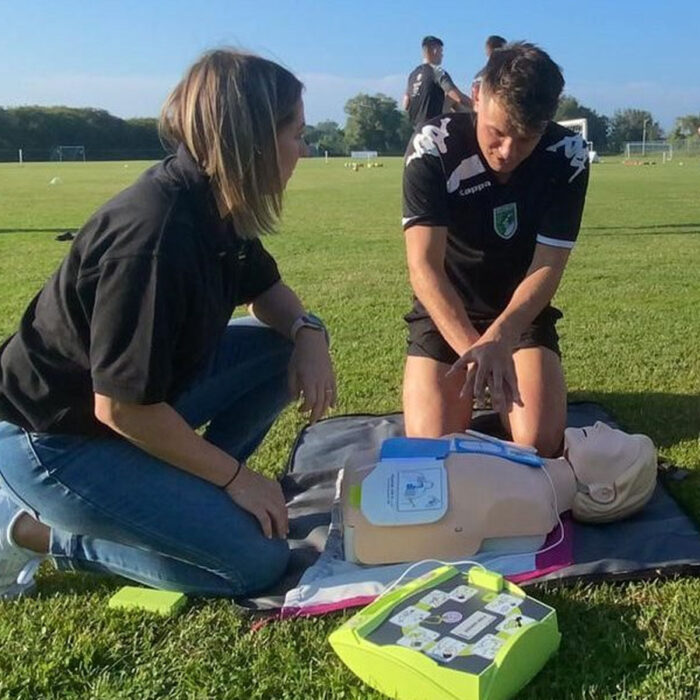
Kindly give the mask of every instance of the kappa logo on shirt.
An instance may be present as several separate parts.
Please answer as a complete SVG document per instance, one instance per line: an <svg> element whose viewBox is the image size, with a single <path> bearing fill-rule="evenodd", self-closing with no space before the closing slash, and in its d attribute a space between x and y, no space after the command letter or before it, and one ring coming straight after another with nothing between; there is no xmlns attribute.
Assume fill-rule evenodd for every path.
<svg viewBox="0 0 700 700"><path fill-rule="evenodd" d="M409 156L406 161L406 166L408 166L412 160L421 158L425 155L439 156L439 153L445 154L447 150L445 140L449 135L447 127L451 120L450 118L445 118L440 120L440 126L430 125L425 125L413 138L412 144L415 152Z"/></svg>
<svg viewBox="0 0 700 700"><path fill-rule="evenodd" d="M518 227L517 205L514 201L507 204L494 208L493 213L493 222L495 232L502 238L506 240L510 239L515 233Z"/></svg>
<svg viewBox="0 0 700 700"><path fill-rule="evenodd" d="M470 179L485 172L485 169L478 155L474 154L468 158L462 160L458 167L452 173L448 179L446 184L448 193L454 193L463 181ZM460 189L460 194L464 193Z"/></svg>
<svg viewBox="0 0 700 700"><path fill-rule="evenodd" d="M584 169L589 157L588 150L588 146L579 133L572 136L565 136L558 142L548 147L547 151L554 152L563 147L565 157L570 159L570 164L575 170L574 174L569 178L568 182L571 183Z"/></svg>

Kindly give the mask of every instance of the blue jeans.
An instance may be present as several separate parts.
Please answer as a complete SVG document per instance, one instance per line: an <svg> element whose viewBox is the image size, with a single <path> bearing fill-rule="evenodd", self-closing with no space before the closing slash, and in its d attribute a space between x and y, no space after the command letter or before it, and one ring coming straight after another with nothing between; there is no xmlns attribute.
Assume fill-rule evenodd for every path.
<svg viewBox="0 0 700 700"><path fill-rule="evenodd" d="M51 528L50 553L58 569L114 573L157 588L201 595L232 596L261 591L275 582L283 575L290 555L286 540L265 538L255 517L236 505L222 489L145 453L124 439L29 433L9 423L0 422L0 484L21 507ZM286 373L293 345L278 333L250 318L232 320L206 372L173 405L194 429L210 421L204 437L238 459L245 459L255 450L289 399Z"/></svg>

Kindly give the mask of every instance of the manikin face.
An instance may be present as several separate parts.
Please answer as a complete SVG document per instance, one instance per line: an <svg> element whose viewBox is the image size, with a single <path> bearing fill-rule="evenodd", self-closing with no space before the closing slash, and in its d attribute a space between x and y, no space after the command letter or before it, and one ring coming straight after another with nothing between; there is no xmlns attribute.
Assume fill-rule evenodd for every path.
<svg viewBox="0 0 700 700"><path fill-rule="evenodd" d="M634 437L598 421L593 427L581 428L566 428L565 433L565 446L564 455L571 465L578 482L586 485L599 484L611 484L632 464L639 458L640 444Z"/></svg>
<svg viewBox="0 0 700 700"><path fill-rule="evenodd" d="M306 153L306 145L303 139L303 131L305 126L304 109L302 100L299 101L295 110L295 115L293 121L277 131L277 142L278 160L282 185L285 188L296 166L298 159Z"/></svg>
<svg viewBox="0 0 700 700"><path fill-rule="evenodd" d="M656 451L650 438L644 435L630 435L599 422L592 427L566 429L564 457L568 460L576 480L577 493L572 504L572 511L575 518L587 522L609 522L634 514L647 503L653 494L656 483L657 460Z"/></svg>
<svg viewBox="0 0 700 700"><path fill-rule="evenodd" d="M477 141L482 154L490 168L497 174L506 177L511 173L532 153L542 137L542 132L521 134L512 126L506 112L496 99L492 98L489 94L481 85L477 84L474 88L473 93L474 109L477 115L476 126Z"/></svg>

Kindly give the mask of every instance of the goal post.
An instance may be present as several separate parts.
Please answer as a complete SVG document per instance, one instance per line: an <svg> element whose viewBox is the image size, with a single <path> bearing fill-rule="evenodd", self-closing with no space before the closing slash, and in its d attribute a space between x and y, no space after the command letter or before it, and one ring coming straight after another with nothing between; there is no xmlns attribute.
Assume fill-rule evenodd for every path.
<svg viewBox="0 0 700 700"><path fill-rule="evenodd" d="M666 141L635 141L635 142L625 142L625 159L630 159L640 157L657 157L662 158L663 162L669 161L673 159L673 144Z"/></svg>
<svg viewBox="0 0 700 700"><path fill-rule="evenodd" d="M581 134L584 141L588 142L588 124L587 119L583 118L578 119L573 119L558 121L558 124Z"/></svg>
<svg viewBox="0 0 700 700"><path fill-rule="evenodd" d="M557 122L558 124L575 132L576 133L580 134L586 144L587 144L589 157L590 162L599 162L599 158L597 152L595 151L593 142L588 139L588 122L586 118L578 118L576 119L562 120Z"/></svg>
<svg viewBox="0 0 700 700"><path fill-rule="evenodd" d="M85 162L86 158L85 147L82 145L58 145L53 148L51 152L50 160L62 162L67 161L80 161Z"/></svg>
<svg viewBox="0 0 700 700"><path fill-rule="evenodd" d="M378 158L378 151L361 150L363 151L350 151L350 158L354 160L363 160L367 161Z"/></svg>

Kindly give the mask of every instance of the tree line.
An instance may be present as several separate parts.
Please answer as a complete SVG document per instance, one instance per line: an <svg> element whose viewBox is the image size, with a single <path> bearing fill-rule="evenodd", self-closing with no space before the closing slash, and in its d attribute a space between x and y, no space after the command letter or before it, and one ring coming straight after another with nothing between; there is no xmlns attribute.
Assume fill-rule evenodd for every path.
<svg viewBox="0 0 700 700"><path fill-rule="evenodd" d="M0 110L0 160L17 161L18 149L22 149L24 160L49 160L56 155L56 146L83 146L88 160L161 159L165 152L158 135L157 120L153 118L121 119L104 110L83 108L25 106ZM345 125L341 127L337 122L328 120L307 126L305 136L313 155L343 156L354 150L374 150L384 155L402 154L412 132L406 113L399 109L396 100L382 93L373 95L360 93L346 102L344 109L347 116ZM700 114L678 117L670 133L665 134L649 111L638 109L619 109L611 118L581 104L574 96L566 95L561 98L555 120L582 118L588 119L588 137L599 153L620 153L626 141L657 140L664 138L673 141L700 141Z"/></svg>
<svg viewBox="0 0 700 700"><path fill-rule="evenodd" d="M381 94L373 96L361 94L347 101L345 108L347 122L344 130L336 122L326 121L307 127L307 141L320 155L326 151L331 155L343 155L352 150L367 149L389 154L403 151L411 133L411 128L404 112L400 112L396 100ZM594 110L583 105L573 96L563 95L555 117L556 121L585 118L588 122L588 138L599 153L621 153L626 142L662 140L681 141L688 139L700 141L700 114L678 117L670 134L665 134L658 122L649 111L629 108L616 111L612 117L599 114Z"/></svg>
<svg viewBox="0 0 700 700"><path fill-rule="evenodd" d="M619 153L624 149L625 142L665 140L676 142L692 139L700 141L700 114L678 117L671 131L667 135L649 111L629 108L616 111L612 118L602 115L578 102L574 96L565 95L561 98L555 120L560 121L578 118L586 118L588 122L588 137L598 152Z"/></svg>
<svg viewBox="0 0 700 700"><path fill-rule="evenodd" d="M55 157L56 146L83 146L88 160L160 159L165 153L158 135L156 118L121 119L104 110L87 108L24 106L0 110L0 160L15 162L18 158L18 150L22 149L24 160L46 161Z"/></svg>

